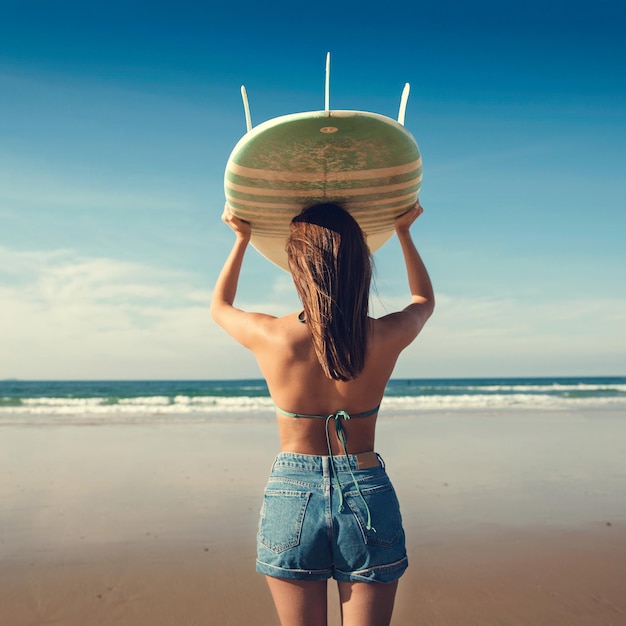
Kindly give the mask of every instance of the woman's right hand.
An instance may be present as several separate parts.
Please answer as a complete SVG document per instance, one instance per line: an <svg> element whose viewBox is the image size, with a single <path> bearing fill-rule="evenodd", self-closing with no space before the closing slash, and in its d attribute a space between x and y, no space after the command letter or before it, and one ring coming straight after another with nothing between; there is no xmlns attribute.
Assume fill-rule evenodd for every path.
<svg viewBox="0 0 626 626"><path fill-rule="evenodd" d="M396 218L395 223L395 229L397 233L408 232L414 221L422 214L424 210L418 199L413 207L403 214Z"/></svg>

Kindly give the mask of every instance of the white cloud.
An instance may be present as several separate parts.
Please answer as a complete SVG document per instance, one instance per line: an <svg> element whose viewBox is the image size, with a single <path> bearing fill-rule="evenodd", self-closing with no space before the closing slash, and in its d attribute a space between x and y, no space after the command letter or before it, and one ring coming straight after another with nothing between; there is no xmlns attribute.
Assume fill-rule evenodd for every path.
<svg viewBox="0 0 626 626"><path fill-rule="evenodd" d="M0 286L0 322L4 336L0 346L0 376L34 378L175 376L176 368L186 367L181 376L192 373L187 361L199 367L210 363L212 347L218 331L211 322L208 311L209 291L193 284L186 274L110 259L81 257L67 250L50 253L18 252L0 248L0 262L7 279Z"/></svg>
<svg viewBox="0 0 626 626"><path fill-rule="evenodd" d="M626 370L626 337L623 332L626 315L626 301L618 298L590 299L533 300L529 299L467 298L438 295L436 311L421 335L399 363L404 376L475 376L620 374Z"/></svg>

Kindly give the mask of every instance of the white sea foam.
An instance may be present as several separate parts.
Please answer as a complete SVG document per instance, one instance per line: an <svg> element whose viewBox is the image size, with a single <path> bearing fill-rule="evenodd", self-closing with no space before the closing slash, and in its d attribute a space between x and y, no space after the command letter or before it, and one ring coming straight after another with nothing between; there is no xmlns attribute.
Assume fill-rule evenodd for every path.
<svg viewBox="0 0 626 626"><path fill-rule="evenodd" d="M174 397L162 396L148 396L113 400L106 398L57 398L51 397L23 399L20 405L0 406L0 423L131 423L157 421L169 422L178 421L196 421L222 419L271 417L273 413L273 403L269 397L240 396L227 397L178 395ZM536 388L532 393L502 393L504 386L496 385L491 393L461 393L454 395L388 396L382 402L381 415L409 415L427 411L442 412L463 411L526 410L539 411L593 409L626 409L626 397L612 396L573 397L563 394L538 393ZM519 386L511 388L520 391ZM590 385L580 385L586 389Z"/></svg>
<svg viewBox="0 0 626 626"><path fill-rule="evenodd" d="M17 406L0 406L0 420L8 416L75 416L82 415L86 417L103 416L143 415L147 417L163 415L202 415L213 416L228 413L264 413L271 412L273 405L271 399L266 397L250 397L246 396L230 397L200 396L194 397L180 395L173 398L165 396L153 396L121 399L112 402L106 398L26 398Z"/></svg>
<svg viewBox="0 0 626 626"><path fill-rule="evenodd" d="M588 392L615 392L626 393L626 384L594 384L584 383L572 384L551 383L547 384L518 384L470 385L445 385L445 391L456 391L460 390L495 393L501 392L534 393L540 392L549 393Z"/></svg>
<svg viewBox="0 0 626 626"><path fill-rule="evenodd" d="M389 412L426 411L499 410L519 409L536 410L558 410L600 407L611 408L626 408L626 398L612 397L564 397L559 395L514 393L508 394L491 394L472 394L421 396L402 396L385 398L382 406L384 410Z"/></svg>

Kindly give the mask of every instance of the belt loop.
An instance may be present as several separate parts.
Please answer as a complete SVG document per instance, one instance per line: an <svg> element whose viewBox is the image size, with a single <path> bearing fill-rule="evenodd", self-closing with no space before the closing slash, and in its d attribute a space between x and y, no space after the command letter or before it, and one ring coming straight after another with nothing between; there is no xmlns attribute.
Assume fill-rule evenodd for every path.
<svg viewBox="0 0 626 626"><path fill-rule="evenodd" d="M329 457L323 456L321 457L322 463L322 467L323 477L326 478L332 477L331 476L330 461Z"/></svg>

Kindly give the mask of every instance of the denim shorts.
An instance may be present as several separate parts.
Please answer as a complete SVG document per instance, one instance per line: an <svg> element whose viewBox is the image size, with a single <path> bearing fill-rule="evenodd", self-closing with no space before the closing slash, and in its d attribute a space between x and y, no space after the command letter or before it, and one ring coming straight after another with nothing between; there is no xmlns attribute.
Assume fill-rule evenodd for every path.
<svg viewBox="0 0 626 626"><path fill-rule="evenodd" d="M408 567L404 533L398 500L380 457L374 456L374 467L359 469L358 455L318 456L281 452L276 458L265 490L257 537L257 572L278 578L316 581L331 578L344 582L352 581L390 583L396 581ZM371 530L367 529L368 509L371 516ZM341 485L341 496L336 481Z"/></svg>

